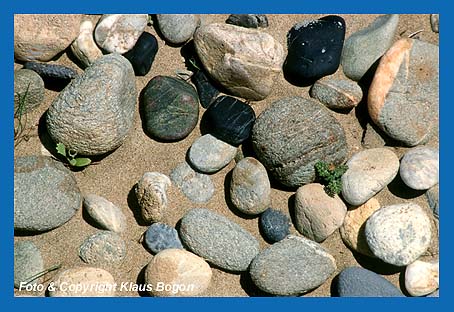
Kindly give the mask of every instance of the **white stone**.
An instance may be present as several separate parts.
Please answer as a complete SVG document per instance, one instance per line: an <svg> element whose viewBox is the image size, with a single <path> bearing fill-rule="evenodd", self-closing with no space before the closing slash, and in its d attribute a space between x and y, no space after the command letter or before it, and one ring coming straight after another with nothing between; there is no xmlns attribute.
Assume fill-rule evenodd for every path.
<svg viewBox="0 0 454 312"><path fill-rule="evenodd" d="M101 228L119 233L123 232L126 228L127 224L126 222L126 218L121 209L106 199L100 196L93 194L89 194L84 196L83 205L87 212L90 216Z"/></svg>
<svg viewBox="0 0 454 312"><path fill-rule="evenodd" d="M405 287L409 294L413 296L422 296L430 294L439 288L439 263L437 259L437 261L427 262L417 260L411 264L407 266L405 273Z"/></svg>
<svg viewBox="0 0 454 312"><path fill-rule="evenodd" d="M93 31L94 27L92 22L88 20L81 22L79 35L70 46L72 52L82 64L83 66L87 67L91 65L94 61L103 55L101 51L96 44L93 37Z"/></svg>

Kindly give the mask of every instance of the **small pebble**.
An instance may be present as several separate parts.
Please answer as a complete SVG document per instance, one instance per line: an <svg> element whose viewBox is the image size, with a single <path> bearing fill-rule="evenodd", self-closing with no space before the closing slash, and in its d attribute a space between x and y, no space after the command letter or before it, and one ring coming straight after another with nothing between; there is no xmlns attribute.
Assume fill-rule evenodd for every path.
<svg viewBox="0 0 454 312"><path fill-rule="evenodd" d="M89 194L84 197L83 204L86 211L95 222L103 229L108 230L119 233L123 232L127 228L127 223L126 218L121 209L106 199L100 196L93 194Z"/></svg>
<svg viewBox="0 0 454 312"><path fill-rule="evenodd" d="M192 75L191 79L196 88L198 92L200 103L203 108L207 109L214 101L218 96L220 92L214 84L214 82L205 74L203 70L199 70Z"/></svg>
<svg viewBox="0 0 454 312"><path fill-rule="evenodd" d="M70 80L75 78L78 76L77 72L73 69L65 66L54 64L41 63L31 62L26 62L23 68L32 70L39 74L44 80Z"/></svg>
<svg viewBox="0 0 454 312"><path fill-rule="evenodd" d="M326 77L316 81L310 90L310 96L318 100L329 108L336 110L349 110L357 106L362 99L363 95L362 90L356 82L349 80L344 80L334 79L330 77Z"/></svg>
<svg viewBox="0 0 454 312"><path fill-rule="evenodd" d="M272 243L280 241L290 234L290 220L287 215L278 210L271 208L267 208L260 216L259 222L260 228L266 240Z"/></svg>
<svg viewBox="0 0 454 312"><path fill-rule="evenodd" d="M86 20L81 23L80 27L80 31L78 36L73 42L70 47L75 57L80 61L84 68L89 66L94 63L97 59L103 55L102 52L96 44L94 40L93 33L94 27L92 21Z"/></svg>
<svg viewBox="0 0 454 312"><path fill-rule="evenodd" d="M432 31L436 33L439 33L439 14L430 14L430 20Z"/></svg>
<svg viewBox="0 0 454 312"><path fill-rule="evenodd" d="M400 170L400 175L404 183L409 187L416 190L426 190L436 185L439 179L439 153L437 149L426 147L419 147L408 150L401 159Z"/></svg>
<svg viewBox="0 0 454 312"><path fill-rule="evenodd" d="M44 270L44 262L40 251L36 245L31 241L19 241L14 244L14 288L20 288L22 282L29 282L29 284L39 283L41 279L39 278L30 281L29 278Z"/></svg>
<svg viewBox="0 0 454 312"><path fill-rule="evenodd" d="M156 17L159 28L165 40L173 44L182 44L191 39L196 29L200 23L200 19L198 15L192 14L157 14Z"/></svg>
<svg viewBox="0 0 454 312"><path fill-rule="evenodd" d="M30 111L38 106L43 102L45 89L43 79L34 71L27 69L21 69L14 71L14 113L15 117L19 116Z"/></svg>
<svg viewBox="0 0 454 312"><path fill-rule="evenodd" d="M262 14L231 14L226 21L227 24L230 24L248 28L265 28L269 26L268 20L266 15Z"/></svg>
<svg viewBox="0 0 454 312"><path fill-rule="evenodd" d="M135 193L140 207L143 220L148 223L161 221L165 214L168 202L166 191L171 186L171 182L168 176L157 172L146 172L138 182L135 188Z"/></svg>
<svg viewBox="0 0 454 312"><path fill-rule="evenodd" d="M434 215L438 220L439 218L439 186L437 183L437 185L431 188L425 193L429 206L432 210Z"/></svg>
<svg viewBox="0 0 454 312"><path fill-rule="evenodd" d="M424 296L432 293L439 288L439 264L438 260L427 262L416 260L416 261L407 266L405 272L405 287L408 292L411 296Z"/></svg>
<svg viewBox="0 0 454 312"><path fill-rule="evenodd" d="M88 264L107 267L120 265L123 261L126 255L126 246L124 240L119 235L114 232L108 231L100 231L86 238L79 249L79 255L82 260Z"/></svg>
<svg viewBox="0 0 454 312"><path fill-rule="evenodd" d="M183 249L183 247L177 232L176 229L166 224L159 222L152 224L145 233L145 243L148 248L155 254L156 254L163 250L168 249Z"/></svg>
<svg viewBox="0 0 454 312"><path fill-rule="evenodd" d="M156 37L151 34L147 32L143 32L132 49L125 53L124 55L131 63L133 67L136 76L145 76L150 70L153 62L158 51L158 43Z"/></svg>
<svg viewBox="0 0 454 312"><path fill-rule="evenodd" d="M199 173L193 170L190 165L185 162L180 164L171 172L170 177L172 181L184 194L187 198L194 202L201 203L208 202L212 197L214 193L214 186L209 176L205 174Z"/></svg>

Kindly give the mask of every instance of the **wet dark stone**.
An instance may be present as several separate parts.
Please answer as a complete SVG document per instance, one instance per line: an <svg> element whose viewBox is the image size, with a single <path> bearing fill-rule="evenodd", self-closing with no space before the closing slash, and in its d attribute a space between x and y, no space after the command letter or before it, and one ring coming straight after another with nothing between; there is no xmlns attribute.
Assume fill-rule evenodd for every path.
<svg viewBox="0 0 454 312"><path fill-rule="evenodd" d="M156 37L151 34L145 31L139 38L134 47L123 55L125 57L129 60L133 67L136 76L145 76L150 70L153 62L158 51L158 43Z"/></svg>
<svg viewBox="0 0 454 312"><path fill-rule="evenodd" d="M192 81L196 87L199 96L200 102L203 108L208 108L212 103L218 96L220 92L213 84L210 78L208 78L202 70L199 70L191 77Z"/></svg>

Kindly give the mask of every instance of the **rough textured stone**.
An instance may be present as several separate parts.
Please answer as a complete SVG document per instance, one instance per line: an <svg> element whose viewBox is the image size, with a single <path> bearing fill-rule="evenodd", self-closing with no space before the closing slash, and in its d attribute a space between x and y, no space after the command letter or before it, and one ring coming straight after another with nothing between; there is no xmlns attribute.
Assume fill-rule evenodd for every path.
<svg viewBox="0 0 454 312"><path fill-rule="evenodd" d="M422 144L428 141L432 135L438 131L438 110L439 71L438 46L414 39L407 38L398 40L381 59L368 92L368 111L373 122L392 138L401 142L406 145L411 146Z"/></svg>
<svg viewBox="0 0 454 312"><path fill-rule="evenodd" d="M290 234L290 221L289 217L280 211L272 208L268 208L267 210L260 215L259 224L261 230L266 240L272 243L278 242L283 239Z"/></svg>
<svg viewBox="0 0 454 312"><path fill-rule="evenodd" d="M117 54L110 54L100 58L80 76L72 81L56 98L49 108L46 119L48 132L55 143L64 143L65 147L83 155L97 155L106 153L119 147L124 141L133 123L137 93L134 74L131 64L123 57Z"/></svg>
<svg viewBox="0 0 454 312"><path fill-rule="evenodd" d="M231 271L246 271L251 261L259 252L259 243L252 235L237 224L231 221L225 217L207 209L195 208L187 212L181 220L180 232L180 236L185 245L193 252L204 258L209 262L223 269Z"/></svg>
<svg viewBox="0 0 454 312"><path fill-rule="evenodd" d="M158 253L163 250L168 249L183 249L183 246L178 235L176 229L164 223L158 222L152 224L145 233L145 243L148 248L154 253Z"/></svg>
<svg viewBox="0 0 454 312"><path fill-rule="evenodd" d="M21 115L30 111L41 104L44 98L44 82L42 78L35 72L31 70L27 69L19 69L14 72L14 112L15 116Z"/></svg>
<svg viewBox="0 0 454 312"><path fill-rule="evenodd" d="M284 59L284 50L280 43L268 34L257 30L226 24L220 24L216 23L202 26L198 28L194 35L194 41L196 50L199 57L210 76L224 87L233 95L247 99L254 100L261 100L267 97L270 93L275 80L280 73L282 64Z"/></svg>
<svg viewBox="0 0 454 312"><path fill-rule="evenodd" d="M127 225L126 218L121 209L103 197L93 194L89 194L84 196L83 204L86 211L89 215L101 228L115 232L120 233L126 229Z"/></svg>
<svg viewBox="0 0 454 312"><path fill-rule="evenodd" d="M196 88L198 92L200 103L204 109L209 107L214 101L218 96L220 92L214 84L212 80L205 74L203 70L199 70L192 75L191 79Z"/></svg>
<svg viewBox="0 0 454 312"><path fill-rule="evenodd" d="M230 24L248 28L265 28L269 26L267 16L263 14L231 14L226 21L227 24Z"/></svg>
<svg viewBox="0 0 454 312"><path fill-rule="evenodd" d="M82 200L80 192L75 178L72 172L61 163L53 160L49 157L37 156L24 156L15 158L14 169L14 230L37 232L50 230L58 227L70 220L81 206Z"/></svg>
<svg viewBox="0 0 454 312"><path fill-rule="evenodd" d="M439 153L437 149L426 147L417 147L406 152L401 160L400 169L400 175L404 183L411 188L417 190L425 190L437 185L439 178Z"/></svg>
<svg viewBox="0 0 454 312"><path fill-rule="evenodd" d="M349 204L358 206L363 204L390 183L398 173L399 167L399 159L389 148L375 148L362 151L357 153L346 163L348 170L341 176L342 186L342 196Z"/></svg>
<svg viewBox="0 0 454 312"><path fill-rule="evenodd" d="M439 14L431 14L430 17L431 28L433 32L438 33L439 33Z"/></svg>
<svg viewBox="0 0 454 312"><path fill-rule="evenodd" d="M44 270L44 262L39 249L32 241L19 241L14 244L14 287L19 288L22 282L29 282L30 284L39 283L41 279L39 278L29 281L29 278Z"/></svg>
<svg viewBox="0 0 454 312"><path fill-rule="evenodd" d="M438 260L427 262L416 260L416 261L407 266L405 272L405 287L409 294L413 296L424 296L432 293L439 288L439 264Z"/></svg>
<svg viewBox="0 0 454 312"><path fill-rule="evenodd" d="M136 186L135 191L139 206L141 207L141 212L143 220L149 223L154 222L161 221L165 214L168 202L166 191L171 186L171 182L168 176L157 172L146 172L139 181Z"/></svg>
<svg viewBox="0 0 454 312"><path fill-rule="evenodd" d="M94 27L92 22L88 20L84 20L80 25L79 35L77 37L72 43L70 47L73 54L79 60L81 64L84 68L89 66L94 63L97 59L103 55L102 52L95 43L93 35Z"/></svg>
<svg viewBox="0 0 454 312"><path fill-rule="evenodd" d="M431 188L425 193L429 206L432 210L434 215L438 220L439 216L439 186L437 183L437 185Z"/></svg>
<svg viewBox="0 0 454 312"><path fill-rule="evenodd" d="M79 249L79 257L85 262L92 265L109 267L113 265L120 265L123 261L126 255L126 246L124 240L119 235L114 232L108 231L100 231L86 238Z"/></svg>
<svg viewBox="0 0 454 312"><path fill-rule="evenodd" d="M383 207L375 212L366 223L365 232L368 245L375 256L388 263L398 266L404 266L413 262L426 251L431 242L431 222L427 214L418 204L407 203Z"/></svg>
<svg viewBox="0 0 454 312"><path fill-rule="evenodd" d="M336 269L335 259L322 247L316 243L304 238L291 235L283 240L272 245L259 253L257 257L251 263L249 272L254 283L262 290L275 295L295 295L303 293L315 288L322 284L333 274Z"/></svg>
<svg viewBox="0 0 454 312"><path fill-rule="evenodd" d="M147 32L143 32L132 49L125 53L124 55L131 63L137 76L145 76L150 70L153 62L158 51L158 43L156 37L151 34Z"/></svg>
<svg viewBox="0 0 454 312"><path fill-rule="evenodd" d="M358 82L371 67L388 49L392 45L395 33L397 29L399 18L398 14L389 14L381 16L376 19L367 27L352 34L345 42L342 54L342 67L345 75L351 79Z"/></svg>
<svg viewBox="0 0 454 312"><path fill-rule="evenodd" d="M187 198L194 202L202 203L207 202L211 199L214 193L215 189L210 177L208 175L199 173L193 170L190 165L185 162L180 164L171 172L170 177L172 181L184 194Z"/></svg>
<svg viewBox="0 0 454 312"><path fill-rule="evenodd" d="M157 254L150 262L147 266L145 272L145 279L146 283L152 285L151 294L158 297L185 297L196 296L204 292L208 287L210 283L212 275L212 270L205 260L187 251L178 249L167 249ZM159 284L170 285L168 289L160 290Z"/></svg>
<svg viewBox="0 0 454 312"><path fill-rule="evenodd" d="M32 62L26 62L23 68L32 70L39 74L46 81L50 79L53 80L68 80L68 81L77 77L78 73L72 68L56 64L52 64Z"/></svg>
<svg viewBox="0 0 454 312"><path fill-rule="evenodd" d="M198 15L192 14L157 14L156 17L159 28L166 41L167 41L173 44L182 44L191 39L196 29L200 23L200 19Z"/></svg>
<svg viewBox="0 0 454 312"><path fill-rule="evenodd" d="M283 185L295 188L314 181L315 177L315 171L314 166L317 161L322 161L336 165L342 164L347 155L347 147L344 130L326 107L315 101L299 97L290 97L277 100L262 112L255 122L252 133L253 148L258 158L272 176Z"/></svg>
<svg viewBox="0 0 454 312"><path fill-rule="evenodd" d="M357 106L362 99L363 95L362 91L359 85L355 81L334 79L330 77L326 77L316 81L310 90L310 96L318 100L329 108L337 110L348 110Z"/></svg>

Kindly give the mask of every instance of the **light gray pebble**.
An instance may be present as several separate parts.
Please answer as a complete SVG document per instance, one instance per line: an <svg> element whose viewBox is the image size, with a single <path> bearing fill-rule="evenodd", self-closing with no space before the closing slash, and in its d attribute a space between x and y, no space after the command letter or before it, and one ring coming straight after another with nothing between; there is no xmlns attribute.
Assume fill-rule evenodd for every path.
<svg viewBox="0 0 454 312"><path fill-rule="evenodd" d="M337 110L348 110L357 106L362 99L363 95L362 89L356 82L349 80L334 79L331 77L326 77L315 82L310 91L310 96L318 100L329 108Z"/></svg>
<svg viewBox="0 0 454 312"><path fill-rule="evenodd" d="M86 238L79 249L79 255L82 260L87 263L93 265L105 266L118 265L122 263L126 255L126 246L124 240L119 235L114 232L108 231L100 231Z"/></svg>
<svg viewBox="0 0 454 312"><path fill-rule="evenodd" d="M194 202L205 202L209 201L212 197L214 193L214 186L209 176L205 174L199 173L193 170L187 162L183 162L176 167L170 174L170 178L175 185L182 191L187 198Z"/></svg>
<svg viewBox="0 0 454 312"><path fill-rule="evenodd" d="M190 14L157 14L156 16L160 31L166 40L174 44L182 44L192 38L193 35L196 29L200 24L200 19L198 15Z"/></svg>
<svg viewBox="0 0 454 312"><path fill-rule="evenodd" d="M126 218L121 209L103 197L93 194L89 194L84 197L83 205L85 209L92 219L103 229L112 231L120 233L125 230L127 225Z"/></svg>
<svg viewBox="0 0 454 312"><path fill-rule="evenodd" d="M34 108L40 105L44 99L44 93L45 89L43 80L35 71L28 69L19 69L14 72L14 113L15 117L16 117L28 112Z"/></svg>
<svg viewBox="0 0 454 312"><path fill-rule="evenodd" d="M425 190L430 188L437 184L439 179L439 153L437 149L426 147L417 147L406 152L402 158L400 166L400 175L404 183L409 187L416 190Z"/></svg>
<svg viewBox="0 0 454 312"><path fill-rule="evenodd" d="M22 282L26 281L31 277L44 270L44 262L40 251L36 245L31 241L19 241L14 244L14 287L19 288ZM40 279L35 279L30 282L29 280L30 284L39 283Z"/></svg>

